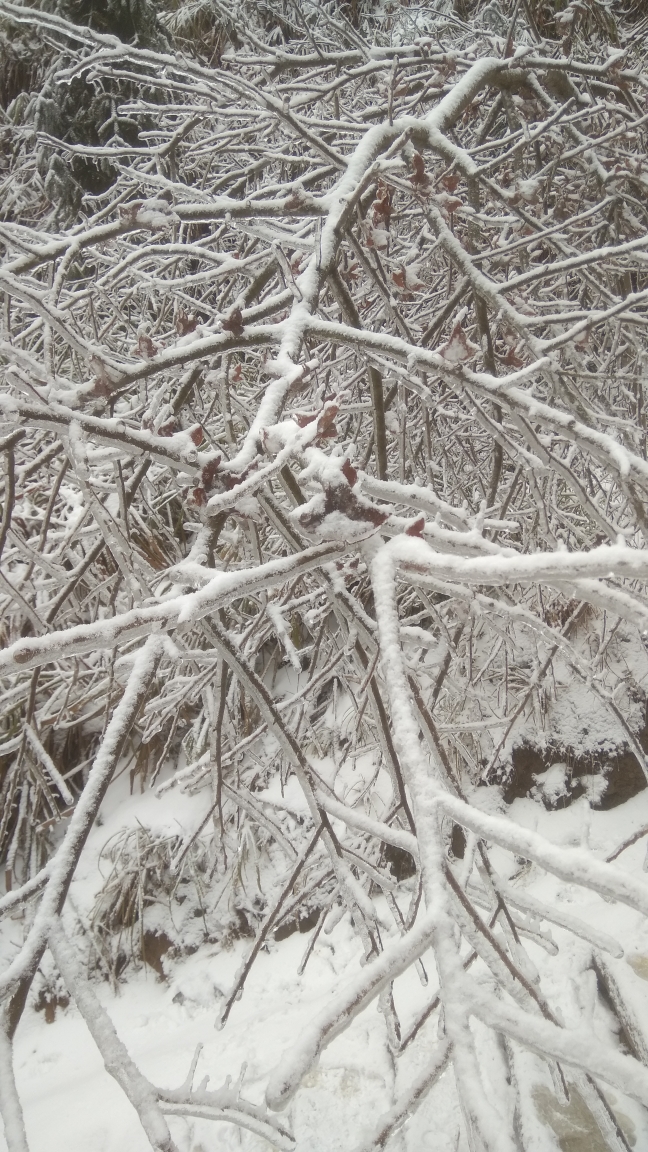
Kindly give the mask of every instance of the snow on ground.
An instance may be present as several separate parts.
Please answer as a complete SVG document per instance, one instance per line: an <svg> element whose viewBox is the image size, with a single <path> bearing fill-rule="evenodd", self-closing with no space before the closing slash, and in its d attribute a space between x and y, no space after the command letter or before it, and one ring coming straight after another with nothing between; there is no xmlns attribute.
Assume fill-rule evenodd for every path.
<svg viewBox="0 0 648 1152"><path fill-rule="evenodd" d="M323 1006L340 973L353 973L360 963L358 939L344 918L329 936L322 933L302 977L296 975L309 935L296 933L261 953L223 1031L214 1029L220 999L230 986L250 942L238 940L228 951L211 944L170 965L166 983L149 969L131 974L116 993L108 984L95 986L119 1033L145 1074L159 1084L176 1088L185 1078L197 1044L202 1044L195 1082L208 1075L214 1088L246 1066L243 1093L248 1099L261 1104L267 1076L306 1022ZM16 1072L32 1152L145 1152L149 1147L133 1110L107 1072L75 1007L59 1010L52 1025L29 1006L16 1036ZM382 1018L375 1002L325 1053L306 1079L290 1113L300 1152L353 1152L365 1126L393 1104L436 1040L436 1018L427 1025L419 1048L414 1044L401 1061L396 1086ZM636 912L603 902L598 896L514 861L503 853L493 853L493 858L519 890L575 915L621 942L626 957L610 963L648 1034L648 927ZM562 810L548 811L537 800L516 800L509 810L511 818L561 844L585 844L601 859L648 820L647 791L610 811L590 811L581 800ZM151 791L124 802L127 786L122 779L115 784L104 806L102 825L94 829L71 897L84 906L98 885L97 858L102 846L126 821L161 828L197 826L204 809L204 798L171 794L159 801ZM529 958L541 973L543 990L568 1025L588 1011L600 1036L607 1037L616 1029L612 1014L593 996L587 971L587 945L555 926L550 932L561 951L549 959L535 944L528 945ZM458 1119L451 1073L446 1073L410 1125L389 1146L398 1152L457 1152ZM171 1127L181 1152L270 1148L261 1138L209 1121L171 1119ZM424 990L413 970L396 983L395 1000L405 1028L435 987L434 965L429 955L424 958L431 982ZM616 1094L616 1107L623 1115L627 1135L638 1152L648 1148L648 1125L640 1107ZM615 866L641 874L647 849L644 839L623 853ZM3 952L17 941L23 925L7 920ZM589 1136L590 1145L564 1144L577 1152L596 1152L596 1140ZM552 1112L556 1132L571 1122ZM484 1075L491 1075L485 1054ZM0 1133L0 1152L7 1148Z"/></svg>
<svg viewBox="0 0 648 1152"><path fill-rule="evenodd" d="M204 1044L197 1070L197 1081L209 1074L215 1087L230 1073L235 1079L246 1061L245 1096L261 1104L266 1077L291 1039L299 1034L301 1021L322 1007L339 967L357 963L355 937L340 924L334 946L327 941L295 986L295 972L305 946L306 937L296 934L275 947L271 955L261 955L250 976L243 999L234 1008L226 1028L220 1033L213 1027L221 994L232 982L245 948L240 945L220 955L208 946L179 964L166 985L149 972L131 977L116 997L106 984L100 991L101 998L134 1059L151 1080L175 1088L185 1079L196 1045ZM72 1007L57 1013L54 1024L45 1025L42 1015L29 1009L16 1040L16 1071L32 1152L125 1152L142 1152L149 1147L132 1109L103 1067L79 1013ZM390 1091L390 1070L385 1056L380 1017L374 1006L350 1036L337 1043L334 1055L308 1077L294 1120L300 1146L320 1152L349 1147L349 1134L359 1131L361 1116L369 1104L369 1116L383 1110ZM182 1152L216 1149L268 1147L257 1138L211 1122L174 1120L170 1123Z"/></svg>

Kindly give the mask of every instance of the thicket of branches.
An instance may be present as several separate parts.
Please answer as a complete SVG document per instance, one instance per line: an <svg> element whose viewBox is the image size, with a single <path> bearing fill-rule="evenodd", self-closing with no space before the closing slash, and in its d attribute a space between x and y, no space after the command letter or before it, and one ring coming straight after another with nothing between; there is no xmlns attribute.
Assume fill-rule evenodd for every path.
<svg viewBox="0 0 648 1152"><path fill-rule="evenodd" d="M648 344L648 80L640 53L642 23L622 25L600 0L553 7L529 2L393 12L301 4L220 10L197 3L159 14L140 6L148 36L87 19L79 7L64 15L0 0L4 53L16 57L0 115L3 517L0 526L2 646L0 847L8 886L0 910L24 909L24 943L1 977L0 1098L10 1152L27 1148L11 1064L11 1041L46 949L156 1149L173 1149L166 1114L225 1118L285 1149L295 1146L289 1123L277 1119L321 1050L378 996L393 1059L419 1045L425 1070L351 1148L383 1148L451 1065L471 1150L527 1149L537 1118L529 1086L548 1075L559 1099L577 1090L611 1151L629 1147L600 1085L612 1085L648 1106L648 1044L609 972L619 946L558 909L521 896L507 882L518 858L646 914L648 885L583 849L560 848L512 823L482 786L506 782L514 737L574 678L620 730L641 773L648 769L633 709L643 706L648 471L644 385ZM245 1102L236 1088L157 1089L132 1064L84 973L89 963L114 978L150 937L172 932L161 907L190 909L171 947L252 934L249 956L220 1013L224 1025L259 950L301 920L312 926L302 970L321 931L350 916L367 962L287 1052L267 1087L268 1112ZM204 820L173 840L132 832L107 847L108 881L84 929L66 917L66 895L109 784L119 769L136 785L204 794ZM540 922L565 926L591 948L591 964L622 1022L631 1051L600 1045L587 1020L568 1030L535 977L525 940L552 952ZM391 991L398 975L416 965L422 976L420 1015L403 1030ZM500 1054L502 1095L493 1101L478 1060L474 1021ZM581 786L592 805L602 801L605 781L591 776Z"/></svg>

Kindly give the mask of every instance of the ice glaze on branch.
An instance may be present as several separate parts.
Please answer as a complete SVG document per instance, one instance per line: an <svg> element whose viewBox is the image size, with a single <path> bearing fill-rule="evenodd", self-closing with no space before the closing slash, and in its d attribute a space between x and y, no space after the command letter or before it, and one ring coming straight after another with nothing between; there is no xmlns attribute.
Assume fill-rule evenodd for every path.
<svg viewBox="0 0 648 1152"><path fill-rule="evenodd" d="M648 913L648 889L642 879L587 850L554 844L512 819L493 780L507 787L515 742L531 738L554 714L575 672L584 698L646 770L637 717L648 675L644 650L648 472L644 392L648 356L647 80L641 60L578 35L565 56L556 41L539 42L525 5L516 5L508 42L452 17L438 35L371 45L342 15L301 0L289 47L270 44L249 10L214 8L236 45L213 56L135 47L61 17L0 0L0 18L18 34L27 27L49 55L49 73L32 105L20 99L3 123L12 167L0 185L0 452L4 455L0 525L0 847L11 889L0 899L0 912L36 905L14 962L0 976L9 1035L19 1019L35 971L48 942L108 1067L134 1104L152 1148L172 1148L173 1116L228 1121L288 1150L295 1145L288 1125L247 1102L238 1088L170 1090L144 1080L79 971L83 941L61 936L60 914L109 780L119 766L162 788L205 792L203 814L171 845L148 838L157 871L134 870L127 835L93 915L82 910L114 977L116 909L128 907L144 939L147 875L174 875L169 901L205 859L214 909L199 908L206 930L219 940L225 908L243 911L255 941L232 999L276 929L315 917L299 974L343 915L352 921L364 963L355 975L344 977L268 1081L267 1102L283 1108L322 1049L378 998L395 1068L408 1049L421 1069L407 1089L400 1085L357 1149L384 1146L451 1065L468 1145L488 1152L518 1152L520 1099L500 1113L485 1075L473 1023L509 1062L508 1093L534 1093L514 1075L523 1048L545 1063L557 1085L571 1078L613 1152L624 1141L612 1123L595 1082L600 1079L647 1101L645 1068L616 1050L612 1034L594 1050L591 1029L560 1027L553 963L562 963L563 936L556 943L538 926L543 917L582 943L618 956L622 946L579 918L552 907L498 874L511 855L625 908ZM437 970L438 991L419 1005L403 1040L392 983L411 968ZM24 1151L9 1045L2 1047L1 1097L15 1148ZM82 133L69 102L92 90L106 118ZM529 941L544 949L548 986L534 983ZM580 784L595 807L606 782ZM65 132L43 110L52 105L70 121ZM243 874L254 857L260 882Z"/></svg>

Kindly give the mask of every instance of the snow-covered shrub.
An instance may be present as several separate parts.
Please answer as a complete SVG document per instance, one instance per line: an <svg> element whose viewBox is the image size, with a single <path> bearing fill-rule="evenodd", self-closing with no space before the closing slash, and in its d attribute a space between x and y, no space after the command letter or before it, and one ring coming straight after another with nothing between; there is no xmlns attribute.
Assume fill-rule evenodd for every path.
<svg viewBox="0 0 648 1152"><path fill-rule="evenodd" d="M623 951L617 939L574 918L548 882L543 900L518 889L524 870L590 891L602 906L648 913L646 880L610 862L646 832L640 828L599 856L588 845L592 810L605 807L611 768L646 782L647 492L644 380L647 355L646 77L638 44L598 2L560 8L560 39L543 39L533 4L501 5L501 15L447 5L423 14L314 4L222 8L201 52L189 52L203 10L167 12L163 21L188 52L139 46L58 15L0 0L1 21L41 38L50 53L40 89L2 118L0 449L3 453L0 846L8 885L0 907L24 933L1 974L0 1095L11 1152L25 1148L9 1044L46 950L157 1149L174 1148L165 1113L229 1119L284 1149L295 1145L290 1124L275 1117L299 1092L324 1048L377 998L391 1068L409 1069L383 1116L368 1115L358 1149L384 1147L442 1077L450 1078L462 1149L511 1152L585 1108L608 1150L628 1147L623 1123L601 1084L648 1105L648 1046L613 965ZM342 922L356 940L353 963L265 1081L268 1111L245 1101L238 1088L194 1089L192 1077L175 1094L149 1084L118 1041L79 960L116 977L132 959L159 972L207 941L216 954L250 936L240 970L220 998L220 1024L232 1026L254 962L302 927L310 933L293 980ZM91 907L74 898L99 836L102 803L123 786L125 823L105 846ZM506 811L513 794L539 818L574 804L568 838L557 845ZM171 831L125 819L138 785L179 809ZM84 139L58 116L82 93L75 123L106 105L106 120ZM513 783L522 747L538 756L517 792ZM108 176L91 186L76 177L79 162ZM578 979L581 999L565 1002L565 972ZM418 984L402 1009L399 978Z"/></svg>

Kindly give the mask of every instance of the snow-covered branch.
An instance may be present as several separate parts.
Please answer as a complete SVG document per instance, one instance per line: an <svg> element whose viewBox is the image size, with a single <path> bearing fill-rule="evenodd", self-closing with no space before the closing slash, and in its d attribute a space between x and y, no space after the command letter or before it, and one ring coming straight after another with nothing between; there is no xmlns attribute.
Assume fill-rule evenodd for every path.
<svg viewBox="0 0 648 1152"><path fill-rule="evenodd" d="M648 350L646 67L635 36L614 31L613 5L510 3L382 7L278 0L137 8L138 28L114 30L110 11L82 26L65 15L0 0L0 717L0 849L6 874L0 914L20 943L0 944L0 1100L10 1152L27 1149L11 1048L41 962L51 961L89 1027L106 1067L134 1106L152 1148L174 1150L182 1121L221 1121L289 1150L307 1074L349 1040L376 1000L393 1095L347 1144L358 1152L386 1146L435 1092L451 1094L464 1148L519 1152L543 1092L577 1093L607 1150L620 1152L627 1137L599 1082L646 1104L643 1024L616 972L636 920L648 914L648 887L629 850L645 835L645 817L596 840L596 814L638 795L647 780L648 474L644 381ZM242 951L218 1018L232 1030L262 961L305 925L311 933L291 988L330 946L331 991L246 1098L240 1085L194 1087L197 1056L181 1089L155 1088L129 1054L93 987L94 978L126 979L133 964L152 964L161 979L206 942ZM97 848L106 791L119 774L179 809L163 832L131 820ZM571 1026L562 988L574 956L597 979L620 1029L595 1019L596 992ZM78 877L99 860L110 864L91 901ZM13 38L32 70L2 68ZM569 837L543 821L564 808ZM62 934L72 903L79 929ZM185 821L183 797L200 797Z"/></svg>

